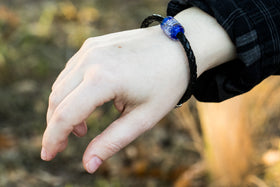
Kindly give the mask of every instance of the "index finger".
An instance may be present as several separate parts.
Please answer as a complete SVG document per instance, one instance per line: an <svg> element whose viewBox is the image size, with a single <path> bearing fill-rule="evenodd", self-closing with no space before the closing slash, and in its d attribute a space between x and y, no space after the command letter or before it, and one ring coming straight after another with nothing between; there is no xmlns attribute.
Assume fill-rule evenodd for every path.
<svg viewBox="0 0 280 187"><path fill-rule="evenodd" d="M57 153L61 151L65 148L65 142L67 142L68 136L72 131L75 125L80 123L86 119L95 109L97 107L114 98L114 94L111 90L109 86L99 85L101 84L95 84L91 81L85 79L81 84L66 97L59 105L56 109L44 133L42 142L42 146L41 159L48 161L54 158Z"/></svg>

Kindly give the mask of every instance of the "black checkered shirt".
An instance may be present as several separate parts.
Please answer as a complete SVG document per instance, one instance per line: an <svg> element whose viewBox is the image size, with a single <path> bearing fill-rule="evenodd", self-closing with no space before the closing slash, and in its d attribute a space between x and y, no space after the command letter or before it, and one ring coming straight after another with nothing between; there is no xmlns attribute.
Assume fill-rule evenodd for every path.
<svg viewBox="0 0 280 187"><path fill-rule="evenodd" d="M280 0L172 0L168 6L167 14L173 16L179 12L191 6L196 6L213 16L226 31L236 47L238 58L234 60L221 65L205 72L199 77L194 95L198 100L208 102L218 102L246 92L266 78L271 75L280 75Z"/></svg>

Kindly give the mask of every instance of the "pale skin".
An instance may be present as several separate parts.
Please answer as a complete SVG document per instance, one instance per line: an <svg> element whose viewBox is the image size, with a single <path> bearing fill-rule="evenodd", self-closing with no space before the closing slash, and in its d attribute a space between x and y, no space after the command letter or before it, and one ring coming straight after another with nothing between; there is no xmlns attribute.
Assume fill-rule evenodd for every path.
<svg viewBox="0 0 280 187"><path fill-rule="evenodd" d="M116 108L121 114L119 118L112 123L99 135L90 142L83 156L83 166L90 173L94 173L102 163L120 150L140 135L151 128L168 113L173 109L184 93L188 84L189 76L187 58L180 43L169 39L162 31L158 25L150 28L132 30L91 38L86 41L81 48L69 61L53 85L49 100L49 105L47 115L47 127L43 135L41 156L43 160L49 161L66 148L68 136L71 132L80 137L86 135L87 129L85 121L94 110L112 99ZM180 13L175 17L185 28L187 37L193 49L196 59L198 70L198 75L211 68L235 58L235 47L224 30L213 18L197 8L190 8Z"/></svg>

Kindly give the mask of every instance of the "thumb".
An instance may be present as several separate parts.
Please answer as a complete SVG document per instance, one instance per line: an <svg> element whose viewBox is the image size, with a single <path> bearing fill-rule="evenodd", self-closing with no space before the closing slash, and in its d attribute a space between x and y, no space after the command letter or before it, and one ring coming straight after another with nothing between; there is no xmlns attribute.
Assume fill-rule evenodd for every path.
<svg viewBox="0 0 280 187"><path fill-rule="evenodd" d="M148 105L141 105L117 119L99 135L91 141L86 150L83 157L83 164L85 169L90 173L94 173L98 168L101 165L102 161L107 159L131 142L141 134L154 126L161 118L158 111L156 112L151 109Z"/></svg>

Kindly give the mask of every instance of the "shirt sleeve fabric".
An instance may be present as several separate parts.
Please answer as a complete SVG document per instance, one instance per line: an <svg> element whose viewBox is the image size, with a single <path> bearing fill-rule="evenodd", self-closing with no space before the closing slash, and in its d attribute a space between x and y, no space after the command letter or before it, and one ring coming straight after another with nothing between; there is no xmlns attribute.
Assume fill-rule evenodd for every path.
<svg viewBox="0 0 280 187"><path fill-rule="evenodd" d="M217 22L223 27L236 47L237 55L237 59L225 63L203 73L198 79L196 87L193 95L200 101L209 102L219 102L249 91L256 85L266 78L271 75L280 75L280 0L192 0L171 0L168 5L167 15L174 16L181 11L189 7L194 6L199 8L216 18Z"/></svg>

